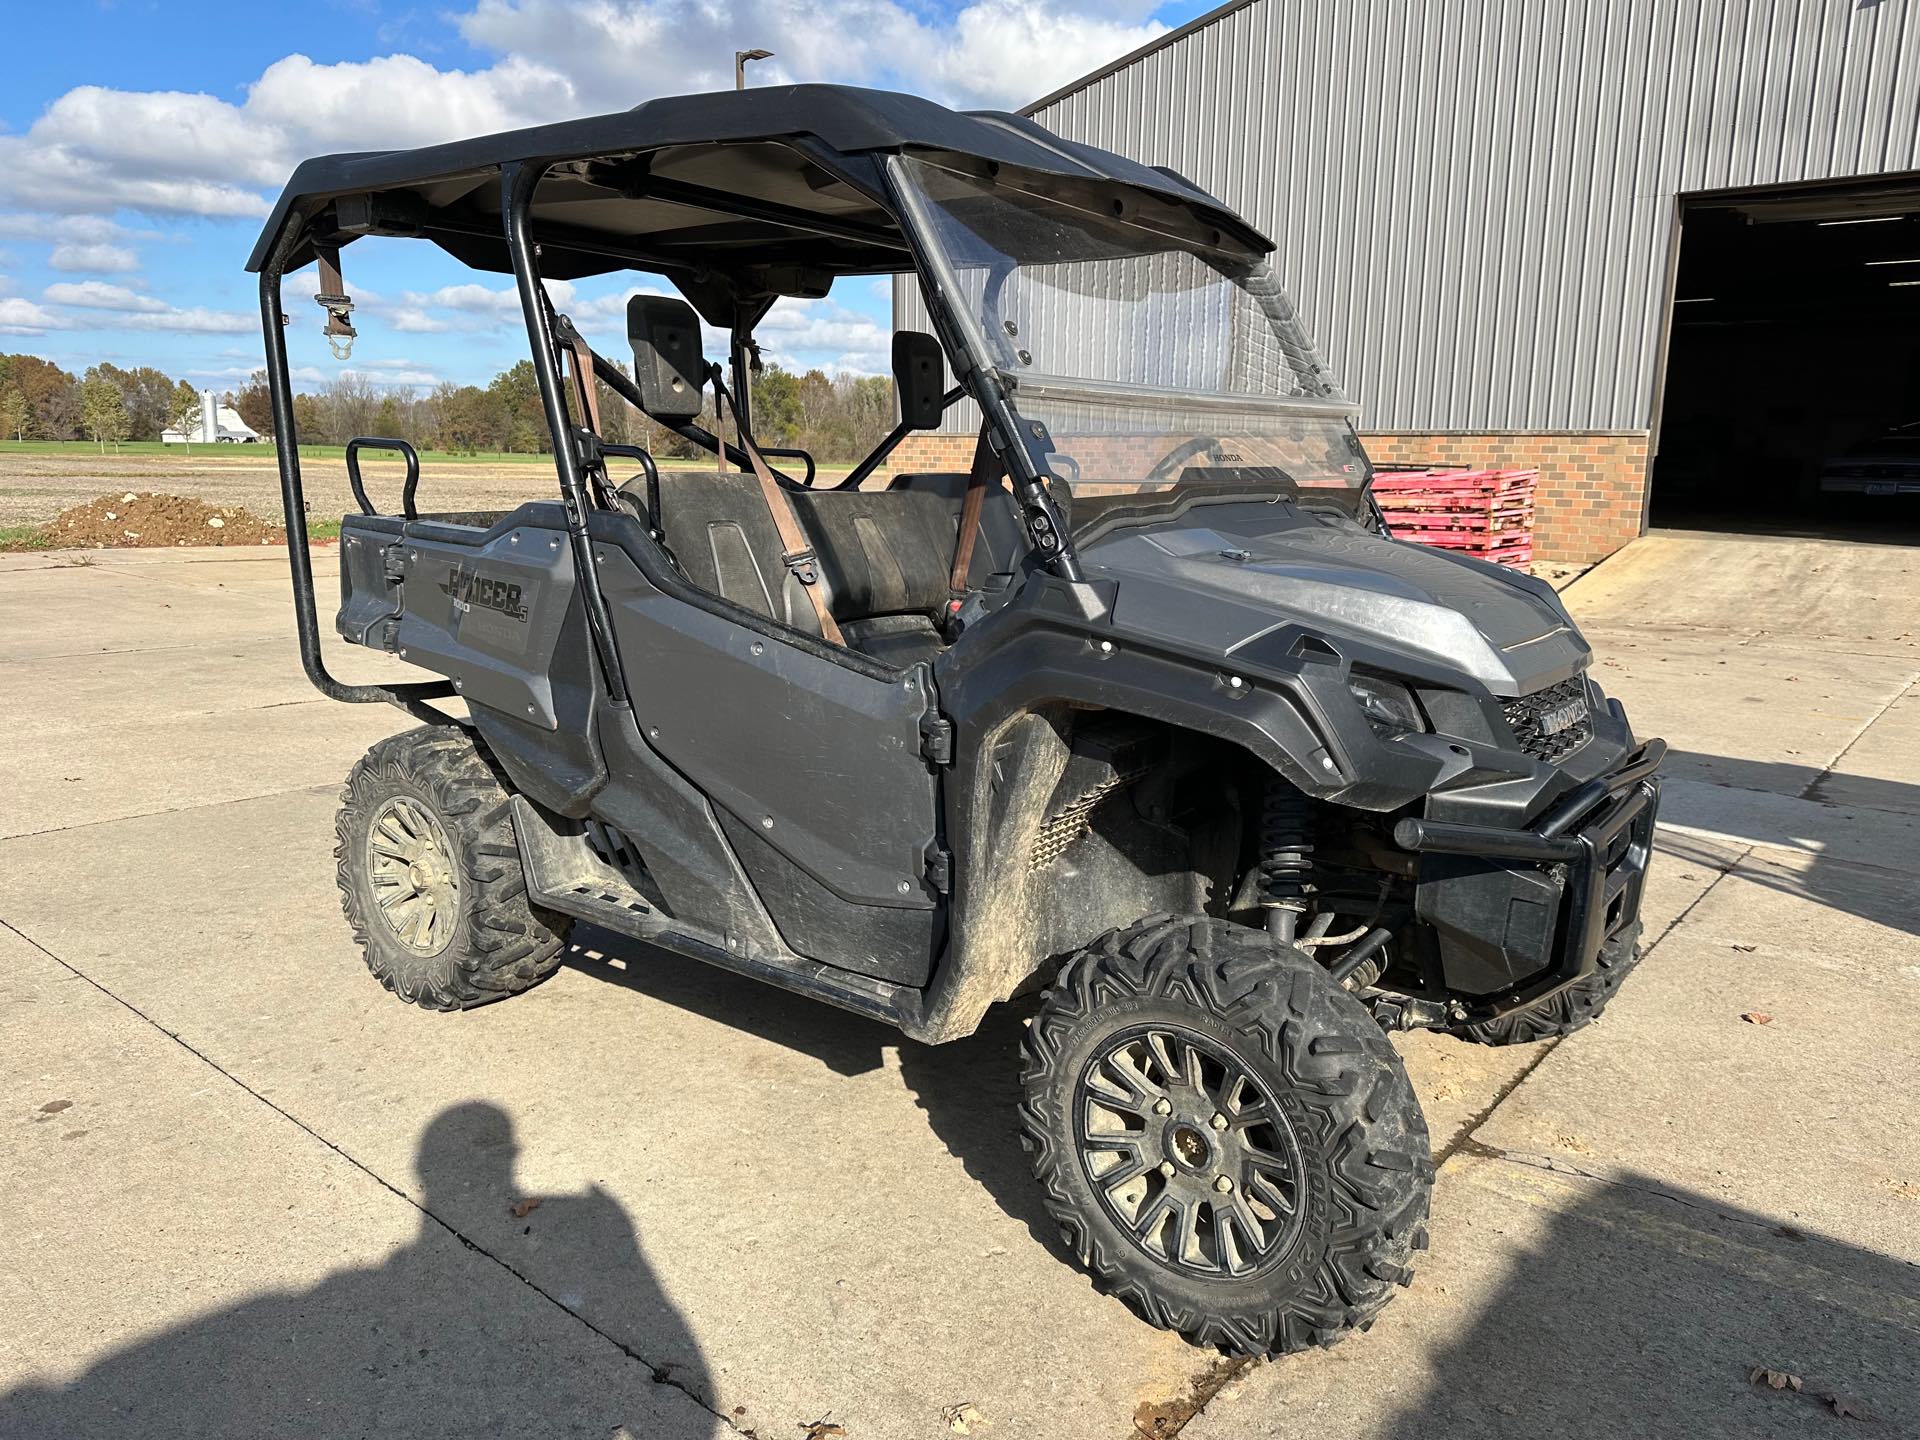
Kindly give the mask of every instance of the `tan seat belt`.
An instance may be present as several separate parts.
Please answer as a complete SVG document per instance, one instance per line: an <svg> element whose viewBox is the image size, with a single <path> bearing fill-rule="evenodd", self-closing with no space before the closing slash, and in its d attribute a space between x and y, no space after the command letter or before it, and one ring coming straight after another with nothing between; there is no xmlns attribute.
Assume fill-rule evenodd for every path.
<svg viewBox="0 0 1920 1440"><path fill-rule="evenodd" d="M596 445L603 439L593 351L568 316L556 314L553 318L554 332L565 348L563 354L569 358L577 404ZM597 502L604 508L615 508L613 488L597 449L593 452L596 458L590 478Z"/></svg>
<svg viewBox="0 0 1920 1440"><path fill-rule="evenodd" d="M844 646L846 641L829 608L821 586L816 555L799 522L791 501L780 487L740 418L738 407L725 388L717 366L712 369L716 393L731 408L740 448L746 454L783 547L782 559L789 573L799 580L810 601L823 637L832 644Z"/></svg>
<svg viewBox="0 0 1920 1440"><path fill-rule="evenodd" d="M951 610L958 608L958 602L969 589L968 580L986 492L998 479L1003 466L990 444L984 424L977 440L968 483L960 513L954 558L950 574Z"/></svg>
<svg viewBox="0 0 1920 1440"><path fill-rule="evenodd" d="M602 435L601 417L594 371L593 353L582 335L566 315L556 316L556 330L571 357L575 389L582 413L589 427L596 436Z"/></svg>

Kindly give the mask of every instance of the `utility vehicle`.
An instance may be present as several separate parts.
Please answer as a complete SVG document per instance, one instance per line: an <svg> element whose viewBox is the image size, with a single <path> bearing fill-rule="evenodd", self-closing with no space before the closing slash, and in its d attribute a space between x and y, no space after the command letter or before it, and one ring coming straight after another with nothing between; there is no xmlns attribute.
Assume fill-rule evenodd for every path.
<svg viewBox="0 0 1920 1440"><path fill-rule="evenodd" d="M1369 1324L1423 1247L1431 1170L1427 1126L1387 1032L1421 1026L1492 1044L1564 1033L1593 1017L1634 962L1663 743L1640 741L1587 674L1589 651L1551 589L1523 574L1389 539L1371 502L1355 413L1309 340L1249 223L1178 175L1059 138L1026 119L867 90L802 86L656 100L627 112L417 150L314 158L295 172L249 262L258 275L303 663L329 697L398 704L425 724L376 745L351 773L338 823L338 875L348 919L375 977L409 1003L460 1010L528 989L552 971L577 920L840 1006L931 1044L969 1035L992 1004L1026 998L1023 1119L1047 1207L1096 1283L1199 1344L1287 1352ZM423 237L471 267L514 275L553 449L559 496L498 514L420 512L417 459L402 441L370 436L348 447L358 512L342 522L340 635L437 676L399 685L343 685L322 664L283 324L282 278L316 263L327 333L352 335L341 248L366 235ZM933 330L893 339L899 427L840 483L821 483L813 457L754 442L750 382L757 327L780 297L819 297L840 276L912 276ZM625 270L666 278L627 306L632 371L606 360L542 284ZM596 384L715 455L713 469L671 469L602 435ZM915 431L972 431L967 469L889 465ZM358 461L371 448L406 456L401 514L376 511ZM726 337L726 367L708 361L701 322Z"/></svg>

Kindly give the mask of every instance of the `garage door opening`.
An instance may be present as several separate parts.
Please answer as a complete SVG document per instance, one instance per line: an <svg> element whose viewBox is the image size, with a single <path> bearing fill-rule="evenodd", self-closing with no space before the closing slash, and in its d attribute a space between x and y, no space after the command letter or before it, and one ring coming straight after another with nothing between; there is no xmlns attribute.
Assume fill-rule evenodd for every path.
<svg viewBox="0 0 1920 1440"><path fill-rule="evenodd" d="M1920 543L1920 176L1858 189L1808 186L1797 191L1685 201L1652 483L1650 521L1659 526L1863 537Z"/></svg>

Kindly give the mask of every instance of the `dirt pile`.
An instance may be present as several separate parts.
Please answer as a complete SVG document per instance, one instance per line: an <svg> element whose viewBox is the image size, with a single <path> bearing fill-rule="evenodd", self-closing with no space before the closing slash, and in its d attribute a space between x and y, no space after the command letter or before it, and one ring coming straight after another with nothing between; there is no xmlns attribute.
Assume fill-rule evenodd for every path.
<svg viewBox="0 0 1920 1440"><path fill-rule="evenodd" d="M198 499L153 492L128 492L103 497L64 511L42 528L47 543L58 546L124 547L285 544L285 529L280 523L264 520L239 507L216 507Z"/></svg>

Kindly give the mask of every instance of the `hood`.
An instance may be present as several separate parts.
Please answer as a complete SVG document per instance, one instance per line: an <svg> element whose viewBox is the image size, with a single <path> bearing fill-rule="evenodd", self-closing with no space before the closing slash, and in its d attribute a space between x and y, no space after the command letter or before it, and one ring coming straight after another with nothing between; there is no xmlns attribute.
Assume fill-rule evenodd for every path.
<svg viewBox="0 0 1920 1440"><path fill-rule="evenodd" d="M1213 649L1225 657L1285 624L1305 625L1338 646L1342 638L1466 674L1502 698L1526 694L1584 670L1591 653L1551 588L1516 570L1373 534L1350 523L1330 523L1291 504L1195 505L1164 522L1112 531L1080 552L1088 577L1118 581L1113 623L1150 637Z"/></svg>

